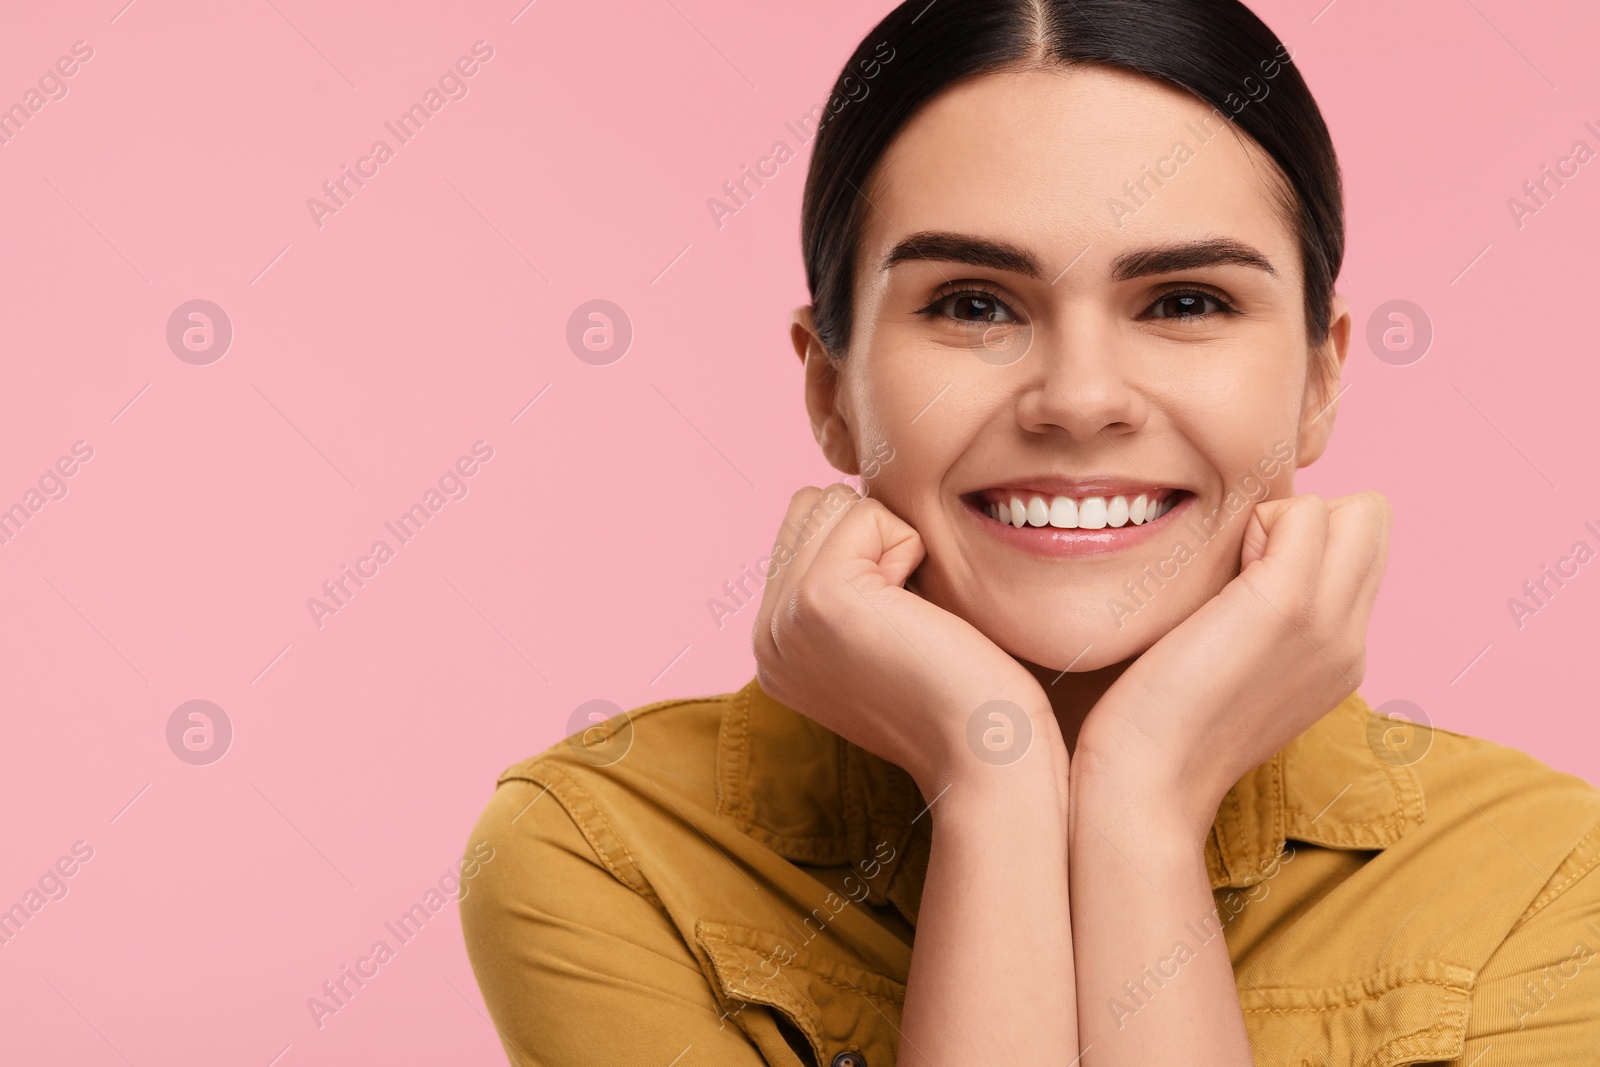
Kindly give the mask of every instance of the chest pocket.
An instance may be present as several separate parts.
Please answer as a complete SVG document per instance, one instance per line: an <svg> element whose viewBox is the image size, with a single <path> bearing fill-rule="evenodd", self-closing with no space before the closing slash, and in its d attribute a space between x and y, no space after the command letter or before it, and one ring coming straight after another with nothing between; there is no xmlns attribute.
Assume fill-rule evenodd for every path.
<svg viewBox="0 0 1600 1067"><path fill-rule="evenodd" d="M743 1004L762 1004L783 1015L809 1043L818 1067L831 1067L842 1054L853 1052L864 1067L893 1067L906 986L897 981L779 937L766 930L700 920L695 925L696 940L710 962L713 982L727 1009L764 1052L777 1033L770 1027L754 1027L740 1017Z"/></svg>
<svg viewBox="0 0 1600 1067"><path fill-rule="evenodd" d="M1393 1067L1455 1060L1463 1049L1474 973L1469 969L1436 960L1397 965L1345 986L1328 989L1240 987L1240 998L1256 1063L1302 1067Z"/></svg>

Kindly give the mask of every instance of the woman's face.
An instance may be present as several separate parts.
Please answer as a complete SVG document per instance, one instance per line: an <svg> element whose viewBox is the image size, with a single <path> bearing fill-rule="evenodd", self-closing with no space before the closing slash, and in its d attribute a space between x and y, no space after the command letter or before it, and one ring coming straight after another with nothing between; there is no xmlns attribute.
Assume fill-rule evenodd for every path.
<svg viewBox="0 0 1600 1067"><path fill-rule="evenodd" d="M871 204L857 256L853 328L847 358L829 363L801 311L793 339L807 361L808 407L827 458L920 532L928 554L911 583L922 596L968 620L1012 655L1050 670L1091 670L1136 656L1217 593L1238 572L1241 541L1254 502L1293 494L1293 471L1320 456L1333 420L1329 402L1348 338L1348 313L1336 298L1332 336L1320 353L1308 347L1299 247L1279 201L1282 180L1267 156L1192 96L1121 71L1082 67L1069 70L987 75L949 90L925 107L894 141L865 193Z"/></svg>

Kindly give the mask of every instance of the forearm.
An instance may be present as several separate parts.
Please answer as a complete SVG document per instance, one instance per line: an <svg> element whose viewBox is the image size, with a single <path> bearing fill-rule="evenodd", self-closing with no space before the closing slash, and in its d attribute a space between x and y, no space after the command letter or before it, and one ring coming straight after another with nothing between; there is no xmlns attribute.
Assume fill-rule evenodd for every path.
<svg viewBox="0 0 1600 1067"><path fill-rule="evenodd" d="M1071 896L1080 1034L1086 1050L1084 1067L1115 1067L1180 1062L1211 1067L1251 1067L1253 1062L1230 961L1205 869L1202 837L1171 819L1139 789L1085 778L1073 781L1072 872Z"/></svg>
<svg viewBox="0 0 1600 1067"><path fill-rule="evenodd" d="M904 1007L898 1063L904 1067L941 1067L961 1063L1000 1063L1038 1067L1073 1063L1078 1053L1067 864L1068 821L1064 775L1017 766L988 768L951 786L930 810L934 820L930 857L917 922L916 938Z"/></svg>

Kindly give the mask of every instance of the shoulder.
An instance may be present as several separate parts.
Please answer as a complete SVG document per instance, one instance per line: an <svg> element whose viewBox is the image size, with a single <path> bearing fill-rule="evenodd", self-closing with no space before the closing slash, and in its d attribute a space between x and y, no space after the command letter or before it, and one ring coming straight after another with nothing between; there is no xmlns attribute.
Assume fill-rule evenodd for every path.
<svg viewBox="0 0 1600 1067"><path fill-rule="evenodd" d="M1523 752L1482 739L1436 730L1435 747L1416 767L1428 791L1429 819L1433 840L1453 843L1451 877L1478 888L1485 900L1481 908L1515 915L1497 944L1474 970L1469 1024L1459 1063L1471 1063L1493 1048L1522 1062L1567 1063L1585 1061L1600 1044L1600 790L1582 779L1558 771Z"/></svg>
<svg viewBox="0 0 1600 1067"><path fill-rule="evenodd" d="M472 844L488 840L498 854L513 854L519 866L534 868L582 852L583 859L646 898L654 897L639 861L640 837L652 827L675 837L687 811L717 811L720 739L727 714L738 707L744 691L665 700L621 711L600 702L580 707L567 724L573 731L541 751L503 769L473 831ZM665 796L673 826L659 826Z"/></svg>
<svg viewBox="0 0 1600 1067"><path fill-rule="evenodd" d="M498 776L497 785L512 779L538 780L541 774L563 771L587 778L587 772L626 764L630 770L653 774L715 764L723 721L728 712L739 704L743 690L707 696L669 699L621 711L608 702L596 701L579 707L567 724L569 733L543 750L508 767Z"/></svg>
<svg viewBox="0 0 1600 1067"><path fill-rule="evenodd" d="M618 1061L669 1063L689 1041L702 1062L757 1065L756 1043L741 1028L696 935L699 900L692 891L702 882L725 888L737 877L704 833L722 839L715 819L694 798L715 797L719 725L736 694L664 701L576 724L575 732L503 771L473 829L466 854L476 861L470 873L463 867L460 914L465 947L491 1016L513 1063L558 1063L581 1067Z"/></svg>
<svg viewBox="0 0 1600 1067"><path fill-rule="evenodd" d="M1397 843L1408 870L1418 873L1432 910L1460 925L1448 938L1452 950L1462 954L1471 930L1493 935L1475 952L1460 956L1480 974L1479 995L1501 996L1496 977L1551 965L1571 955L1578 941L1600 947L1600 824L1600 789L1580 778L1559 771L1520 750L1482 738L1434 728L1426 751L1410 764L1425 797L1426 817Z"/></svg>
<svg viewBox="0 0 1600 1067"><path fill-rule="evenodd" d="M1600 823L1600 789L1579 777L1561 772L1520 750L1479 737L1435 727L1428 731L1427 748L1407 764L1417 776L1425 798L1427 815L1421 828L1423 836L1498 833L1511 837L1518 846L1533 853L1532 861L1559 862L1562 856L1551 856L1552 850L1567 854Z"/></svg>

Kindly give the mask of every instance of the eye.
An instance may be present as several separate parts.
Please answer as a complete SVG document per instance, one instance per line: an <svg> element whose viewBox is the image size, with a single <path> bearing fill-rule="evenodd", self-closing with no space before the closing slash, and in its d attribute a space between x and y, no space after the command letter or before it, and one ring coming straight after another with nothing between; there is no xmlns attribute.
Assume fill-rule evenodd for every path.
<svg viewBox="0 0 1600 1067"><path fill-rule="evenodd" d="M973 287L968 283L962 283L968 287L942 292L931 303L916 313L950 318L959 322L982 323L1017 323L1020 319L997 293L978 287Z"/></svg>
<svg viewBox="0 0 1600 1067"><path fill-rule="evenodd" d="M1147 317L1159 319L1193 320L1206 318L1215 315L1229 315L1238 313L1229 303L1217 294L1197 289L1185 289L1170 292L1160 297L1147 310Z"/></svg>

